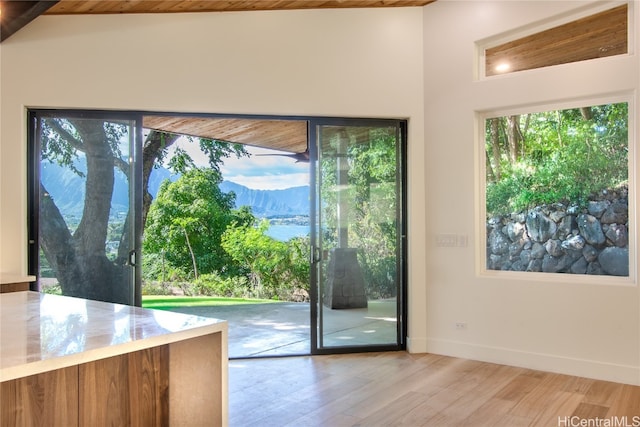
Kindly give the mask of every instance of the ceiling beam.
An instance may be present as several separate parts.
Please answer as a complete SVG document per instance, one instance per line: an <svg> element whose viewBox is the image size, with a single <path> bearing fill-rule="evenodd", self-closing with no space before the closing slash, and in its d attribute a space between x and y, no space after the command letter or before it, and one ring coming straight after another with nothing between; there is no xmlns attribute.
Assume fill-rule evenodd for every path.
<svg viewBox="0 0 640 427"><path fill-rule="evenodd" d="M0 42L5 40L58 2L60 0L42 1L0 0Z"/></svg>

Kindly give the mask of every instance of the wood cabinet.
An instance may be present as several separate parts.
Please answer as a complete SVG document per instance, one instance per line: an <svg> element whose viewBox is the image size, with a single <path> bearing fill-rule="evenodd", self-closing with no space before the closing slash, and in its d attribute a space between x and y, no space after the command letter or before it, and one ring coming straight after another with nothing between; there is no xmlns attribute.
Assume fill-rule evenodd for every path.
<svg viewBox="0 0 640 427"><path fill-rule="evenodd" d="M115 425L137 427L194 425L223 426L222 390L222 378L219 360L210 360L212 345L219 345L220 341L213 334L179 342L160 346L4 382L1 386L0 426L61 426L65 427Z"/></svg>
<svg viewBox="0 0 640 427"><path fill-rule="evenodd" d="M17 283L10 283L0 284L0 293L17 292L24 291L28 291L30 286L30 282L19 282Z"/></svg>
<svg viewBox="0 0 640 427"><path fill-rule="evenodd" d="M135 331L141 335L136 341L139 345L109 346L109 353L106 357L100 346L75 354L76 358L61 357L59 365L55 359L41 360L47 366L7 366L0 377L0 426L141 426L224 426L227 421L227 352L226 321L206 330L176 337L171 333L145 338L144 326ZM132 307L138 317L129 324L140 324L140 315L150 311ZM169 312L184 317L185 323L203 321L203 319ZM32 354L38 350L32 343ZM22 375L31 371L38 371L31 375Z"/></svg>
<svg viewBox="0 0 640 427"><path fill-rule="evenodd" d="M29 291L31 282L35 282L36 278L35 276L29 276L9 275L0 273L0 293L16 292L25 291Z"/></svg>
<svg viewBox="0 0 640 427"><path fill-rule="evenodd" d="M73 427L78 426L78 407L77 403L78 389L78 367L69 367L0 383L0 426L60 426Z"/></svg>

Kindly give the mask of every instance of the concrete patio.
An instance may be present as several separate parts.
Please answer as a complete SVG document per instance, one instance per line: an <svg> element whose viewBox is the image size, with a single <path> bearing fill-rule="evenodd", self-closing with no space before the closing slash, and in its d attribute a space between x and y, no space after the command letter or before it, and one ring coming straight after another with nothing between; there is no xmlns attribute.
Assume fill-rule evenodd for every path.
<svg viewBox="0 0 640 427"><path fill-rule="evenodd" d="M310 305L306 303L276 303L227 306L185 307L174 310L180 312L227 320L229 324L229 358L236 358L291 355L310 355ZM369 301L367 308L334 310L323 307L323 322L324 326L323 347L352 345L383 344L396 344L396 300Z"/></svg>

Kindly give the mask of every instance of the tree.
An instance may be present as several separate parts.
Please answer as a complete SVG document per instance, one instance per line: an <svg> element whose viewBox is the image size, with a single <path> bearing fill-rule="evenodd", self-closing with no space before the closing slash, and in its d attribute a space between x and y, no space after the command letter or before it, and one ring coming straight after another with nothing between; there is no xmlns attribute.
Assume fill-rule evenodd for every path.
<svg viewBox="0 0 640 427"><path fill-rule="evenodd" d="M292 239L289 243L278 241L266 235L269 225L268 220L264 219L256 227L251 224L235 224L227 229L222 238L222 247L236 262L248 268L250 281L258 297L289 299L294 290L301 289L308 290L309 276L308 247L308 241Z"/></svg>
<svg viewBox="0 0 640 427"><path fill-rule="evenodd" d="M156 199L149 210L145 232L143 248L145 253L158 253L164 251L167 262L174 267L193 272L193 278L197 279L199 274L206 274L215 272L226 273L233 269L234 262L221 246L221 236L231 223L252 224L254 219L246 210L233 211L235 195L223 193L218 186L221 182L219 174L210 169L192 169L185 172L176 182L164 181L161 186Z"/></svg>
<svg viewBox="0 0 640 427"><path fill-rule="evenodd" d="M591 195L602 190L614 188L627 182L628 120L628 103L618 103L564 110L557 110L514 116L491 118L486 121L486 153L488 165L486 175L486 206L488 215L506 214L523 210L534 205L559 202L584 204Z"/></svg>
<svg viewBox="0 0 640 427"><path fill-rule="evenodd" d="M122 154L121 141L128 136L128 126L121 122L98 119L48 117L40 119L40 130L41 160L56 163L85 178L82 217L75 231L70 227L44 185L40 182L40 245L61 286L63 294L100 300L125 303L130 302L130 292L126 279L131 270L126 266L129 245L125 244L127 225L131 220L131 210L127 213L116 258L109 260L105 249L114 183L116 173L122 173L129 180L128 155ZM148 183L151 170L167 156L168 148L177 141L179 135L151 131L144 142L142 152L144 201L142 214L144 223L151 201L148 191ZM208 139L200 139L200 146L209 157L211 168L219 173L218 165L224 158L234 154L238 156L246 154L241 146ZM179 152L172 160L176 171L181 172L191 167L193 163L184 152ZM86 172L80 170L77 165L79 160L86 162Z"/></svg>

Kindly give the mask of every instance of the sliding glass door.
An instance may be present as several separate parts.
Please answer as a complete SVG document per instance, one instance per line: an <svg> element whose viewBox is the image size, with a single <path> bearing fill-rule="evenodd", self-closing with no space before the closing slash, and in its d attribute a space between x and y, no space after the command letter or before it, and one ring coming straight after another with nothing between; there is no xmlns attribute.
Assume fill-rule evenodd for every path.
<svg viewBox="0 0 640 427"><path fill-rule="evenodd" d="M398 349L404 347L404 257L405 237L403 220L404 202L404 172L402 163L404 146L404 123L398 121L326 120L312 125L311 133L312 147L313 210L312 215L315 225L312 235L312 323L312 350L316 353L371 350Z"/></svg>
<svg viewBox="0 0 640 427"><path fill-rule="evenodd" d="M30 180L30 272L38 277L38 284L41 291L126 304L139 304L139 293L136 286L138 273L136 263L140 223L137 213L141 204L141 198L135 189L141 166L135 163L139 136L138 121L134 115L91 112L31 111Z"/></svg>

